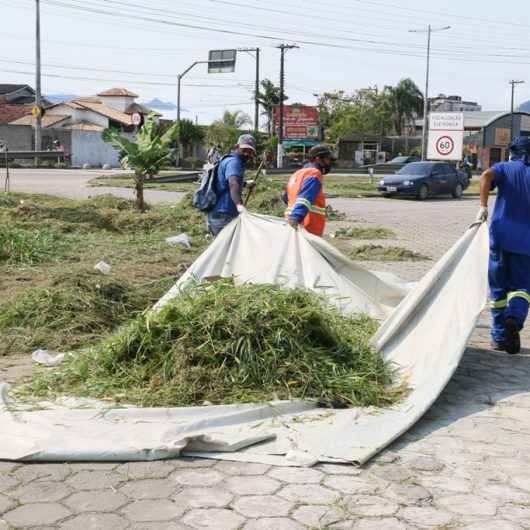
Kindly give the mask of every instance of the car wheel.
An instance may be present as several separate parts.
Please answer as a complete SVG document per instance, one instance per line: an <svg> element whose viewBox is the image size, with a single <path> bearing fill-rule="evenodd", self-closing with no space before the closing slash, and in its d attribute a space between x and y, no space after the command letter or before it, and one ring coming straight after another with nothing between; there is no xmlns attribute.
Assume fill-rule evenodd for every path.
<svg viewBox="0 0 530 530"><path fill-rule="evenodd" d="M456 199L460 199L462 197L463 193L463 188L462 184L458 183L454 188L452 191L452 197Z"/></svg>
<svg viewBox="0 0 530 530"><path fill-rule="evenodd" d="M417 199L421 200L425 200L428 198L429 192L428 187L426 184L422 184L419 189L417 193Z"/></svg>

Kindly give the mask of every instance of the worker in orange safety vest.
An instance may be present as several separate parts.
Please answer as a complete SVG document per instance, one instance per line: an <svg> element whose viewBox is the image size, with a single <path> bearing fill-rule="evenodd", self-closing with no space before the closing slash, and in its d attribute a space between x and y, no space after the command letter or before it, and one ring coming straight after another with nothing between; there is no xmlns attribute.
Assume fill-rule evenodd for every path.
<svg viewBox="0 0 530 530"><path fill-rule="evenodd" d="M309 163L292 175L288 182L285 196L287 205L285 217L289 225L296 229L301 225L312 234L322 236L324 232L326 219L326 202L323 190L323 176L329 172L335 159L330 149L324 145L316 145L308 152Z"/></svg>

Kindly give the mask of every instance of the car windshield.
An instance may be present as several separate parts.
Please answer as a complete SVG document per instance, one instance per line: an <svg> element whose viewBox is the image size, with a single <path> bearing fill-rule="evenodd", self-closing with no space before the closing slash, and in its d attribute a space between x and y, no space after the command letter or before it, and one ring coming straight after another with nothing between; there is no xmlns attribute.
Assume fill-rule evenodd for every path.
<svg viewBox="0 0 530 530"><path fill-rule="evenodd" d="M386 163L393 164L402 164L406 163L409 157L405 156L399 156L392 159L388 162Z"/></svg>
<svg viewBox="0 0 530 530"><path fill-rule="evenodd" d="M431 170L432 170L433 164L428 164L415 162L413 163L409 163L402 168L396 173L403 175L426 175L430 174Z"/></svg>

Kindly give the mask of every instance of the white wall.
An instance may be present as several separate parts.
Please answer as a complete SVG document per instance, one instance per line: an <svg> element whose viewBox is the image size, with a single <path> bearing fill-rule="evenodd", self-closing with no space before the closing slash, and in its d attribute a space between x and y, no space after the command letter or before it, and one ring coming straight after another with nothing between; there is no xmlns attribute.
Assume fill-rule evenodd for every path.
<svg viewBox="0 0 530 530"><path fill-rule="evenodd" d="M59 105L50 110L50 114L56 114L60 115L71 116L73 122L85 121L91 123L98 125L104 128L108 128L109 124L109 119L97 113L87 109L83 110L79 109L74 109L65 105Z"/></svg>
<svg viewBox="0 0 530 530"><path fill-rule="evenodd" d="M112 167L120 167L119 156L119 152L109 144L103 141L99 132L88 131L72 130L72 139L71 162L73 167L81 167L85 164L89 164L92 166L100 166L108 164Z"/></svg>

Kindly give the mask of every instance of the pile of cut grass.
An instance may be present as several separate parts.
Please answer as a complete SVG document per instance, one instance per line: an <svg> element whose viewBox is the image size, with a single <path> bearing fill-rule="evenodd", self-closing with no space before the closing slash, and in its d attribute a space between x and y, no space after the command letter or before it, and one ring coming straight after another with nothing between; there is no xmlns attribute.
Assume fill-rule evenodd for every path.
<svg viewBox="0 0 530 530"><path fill-rule="evenodd" d="M90 350L69 356L65 364L46 374L40 376L20 391L21 395L51 397L63 394L116 399L145 406L183 406L201 404L205 401L216 404L300 398L317 400L321 404L336 406L388 405L399 399L404 391L402 387L391 387L392 373L380 355L369 346L369 340L376 328L375 322L366 317L344 317L313 293L305 290L285 290L269 285L248 285L236 287L227 280L214 283L192 286L158 313L142 314L112 337Z"/></svg>
<svg viewBox="0 0 530 530"><path fill-rule="evenodd" d="M0 302L0 333L2 337L0 344L0 356L18 352L29 352L37 348L67 351L94 343L100 340L139 312L151 307L167 290L174 282L174 278L170 277L138 285L134 285L127 280L105 276L93 271L79 270L75 271L62 271L40 285L26 291L22 295L9 298Z"/></svg>
<svg viewBox="0 0 530 530"><path fill-rule="evenodd" d="M390 229L378 227L376 228L348 227L344 227L335 231L332 237L339 239L359 239L363 240L384 239L388 239L395 238L396 236L395 232Z"/></svg>
<svg viewBox="0 0 530 530"><path fill-rule="evenodd" d="M357 246L350 250L349 255L353 260L362 261L421 261L428 260L431 259L421 254L399 246L386 246L369 244L367 245Z"/></svg>
<svg viewBox="0 0 530 530"><path fill-rule="evenodd" d="M61 256L62 242L57 233L47 228L36 229L30 231L5 224L0 227L0 263L33 265L39 263L58 259Z"/></svg>

